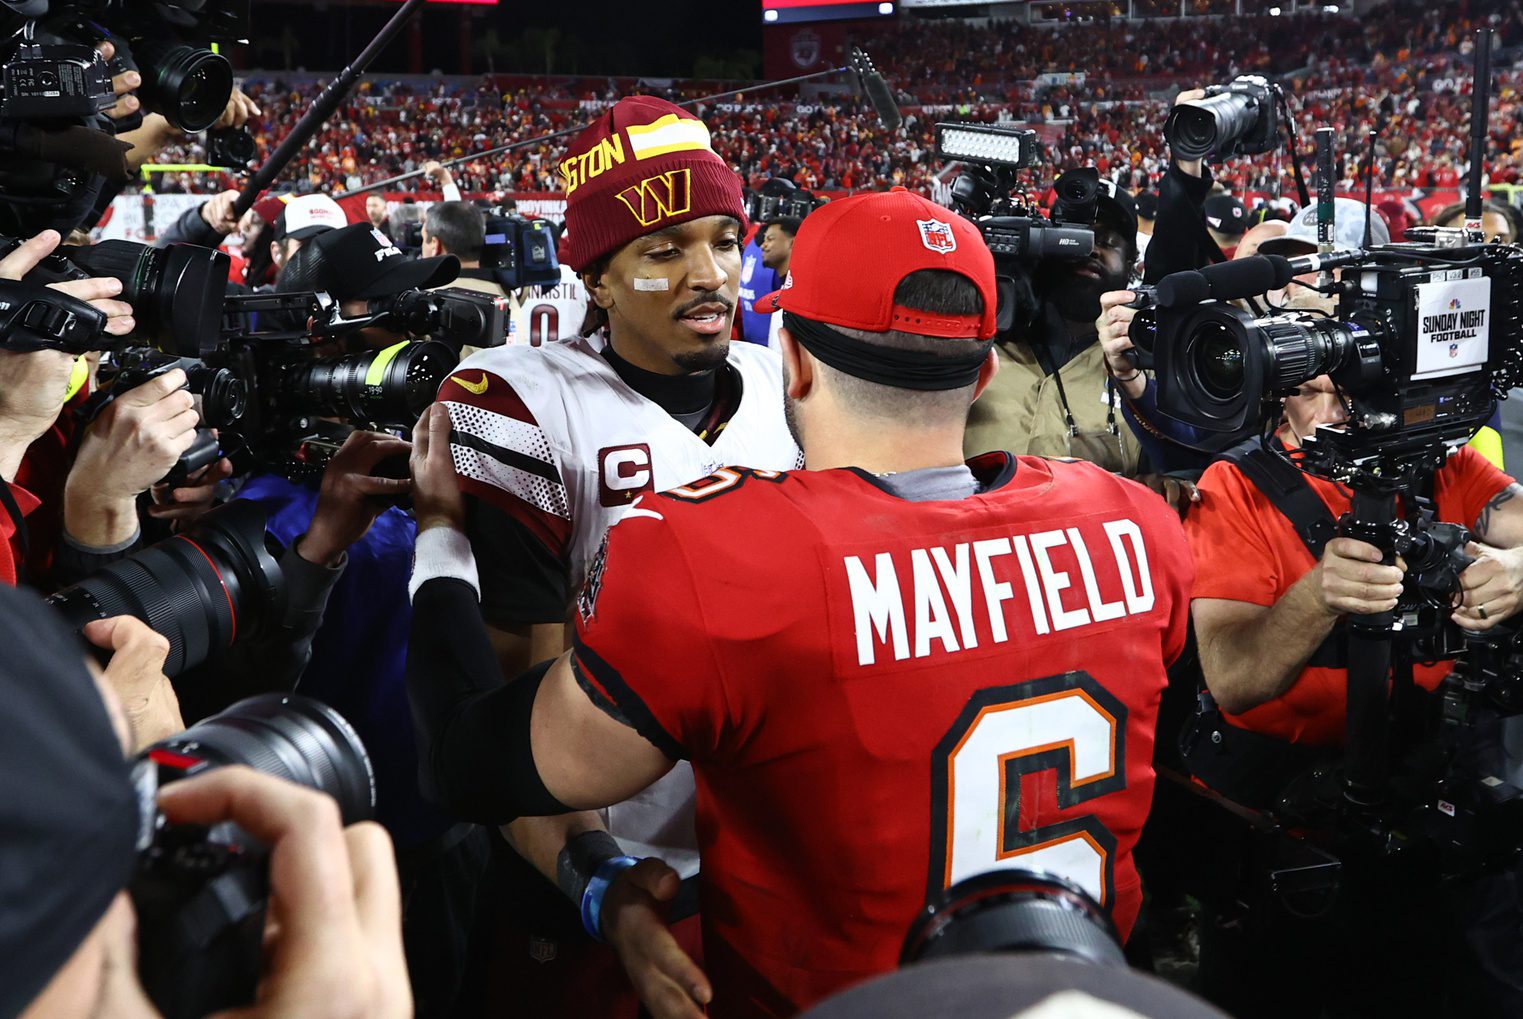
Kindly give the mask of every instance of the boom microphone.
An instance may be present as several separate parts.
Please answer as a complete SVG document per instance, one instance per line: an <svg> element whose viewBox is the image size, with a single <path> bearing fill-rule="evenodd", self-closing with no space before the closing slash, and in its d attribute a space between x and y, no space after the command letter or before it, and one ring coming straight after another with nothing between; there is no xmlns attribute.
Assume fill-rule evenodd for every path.
<svg viewBox="0 0 1523 1019"><path fill-rule="evenodd" d="M890 131L895 131L902 125L903 118L886 81L876 70L869 56L863 50L854 47L849 58L850 65L855 72L865 94L885 128Z"/></svg>
<svg viewBox="0 0 1523 1019"><path fill-rule="evenodd" d="M1192 306L1207 300L1223 301L1256 297L1286 287L1297 276L1315 272L1326 271L1356 263L1366 258L1364 250L1353 249L1291 258L1270 254L1258 255L1206 267L1200 270L1177 272L1163 278L1157 285L1157 304L1167 308Z"/></svg>

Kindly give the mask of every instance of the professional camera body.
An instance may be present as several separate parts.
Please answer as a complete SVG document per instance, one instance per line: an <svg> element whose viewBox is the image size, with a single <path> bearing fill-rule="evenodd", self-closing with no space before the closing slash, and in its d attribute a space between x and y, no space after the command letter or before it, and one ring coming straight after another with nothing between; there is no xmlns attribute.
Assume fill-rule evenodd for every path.
<svg viewBox="0 0 1523 1019"><path fill-rule="evenodd" d="M1056 197L1050 217L1044 216L1033 195L1016 193L1019 172L1036 164L1039 151L1035 132L1001 125L940 123L936 125L936 152L943 158L962 162L962 172L952 186L951 206L978 227L995 258L998 299L997 327L1001 335L1028 324L1038 310L1030 278L1033 266L1042 260L1078 260L1091 255L1101 185L1098 171L1090 167L1063 172L1053 186Z"/></svg>
<svg viewBox="0 0 1523 1019"><path fill-rule="evenodd" d="M269 884L268 848L229 822L211 828L169 824L154 806L158 787L229 764L241 764L333 796L346 825L371 818L375 804L374 775L362 742L346 720L326 705L298 695L266 694L244 700L141 753L132 772L141 804L138 870L130 888L140 933L138 967L143 986L165 1019L195 1019L221 1009L251 1004L261 971Z"/></svg>
<svg viewBox="0 0 1523 1019"><path fill-rule="evenodd" d="M1204 98L1182 102L1173 107L1165 123L1164 135L1176 158L1183 160L1206 159L1216 162L1235 156L1265 154L1276 148L1279 125L1276 105L1284 102L1281 87L1258 75L1241 75L1228 84L1208 87Z"/></svg>

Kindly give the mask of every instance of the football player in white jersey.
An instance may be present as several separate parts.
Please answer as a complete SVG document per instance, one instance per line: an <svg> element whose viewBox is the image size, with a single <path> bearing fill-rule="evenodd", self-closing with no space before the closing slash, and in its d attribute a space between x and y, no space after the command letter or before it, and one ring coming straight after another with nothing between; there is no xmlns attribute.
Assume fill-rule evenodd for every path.
<svg viewBox="0 0 1523 1019"><path fill-rule="evenodd" d="M578 272L592 300L584 333L602 329L600 342L579 338L487 349L463 361L438 393L451 415L453 461L469 502L467 531L480 571L483 610L506 678L565 650L568 612L608 529L640 494L688 484L727 464L786 471L802 464L783 414L781 365L775 351L730 341L739 285L744 212L740 180L712 150L704 123L664 100L642 96L623 99L574 140L559 168L568 197L561 261ZM661 857L686 880L697 872L691 769L682 766L638 798L604 812L515 821L504 830L520 855L577 901L602 864L623 854ZM530 930L536 982L559 982L552 1011L565 1015L634 1016L634 1000L612 1007L597 970L613 961L559 937L553 965L544 965L546 930ZM658 924L612 923L607 928L636 987L649 1001L676 984L703 978ZM608 899L656 917L659 904L635 883L685 898L671 873L646 870L620 883L631 887ZM696 944L694 923L672 927L684 944ZM512 819L472 815L471 820L499 823Z"/></svg>

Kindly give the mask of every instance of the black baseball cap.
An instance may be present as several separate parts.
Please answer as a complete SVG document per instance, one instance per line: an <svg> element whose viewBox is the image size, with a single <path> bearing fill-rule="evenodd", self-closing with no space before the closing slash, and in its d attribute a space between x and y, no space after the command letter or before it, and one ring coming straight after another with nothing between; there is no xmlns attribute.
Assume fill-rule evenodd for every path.
<svg viewBox="0 0 1523 1019"><path fill-rule="evenodd" d="M1249 226L1249 219L1245 205L1231 194L1219 193L1207 197L1203 204L1203 213L1210 228L1220 233L1232 236L1241 236Z"/></svg>
<svg viewBox="0 0 1523 1019"><path fill-rule="evenodd" d="M1097 219L1108 215L1120 229L1129 244L1135 244L1138 225L1137 204L1130 192L1109 180L1101 179L1098 198Z"/></svg>
<svg viewBox="0 0 1523 1019"><path fill-rule="evenodd" d="M1149 189L1139 193L1136 198L1136 209L1140 218L1150 220L1156 219L1160 199L1157 191Z"/></svg>
<svg viewBox="0 0 1523 1019"><path fill-rule="evenodd" d="M454 255L417 259L409 258L382 232L365 222L319 233L288 264L281 277L279 290L283 292L325 291L337 300L368 299L412 289L430 289L452 282L459 275L460 263Z"/></svg>

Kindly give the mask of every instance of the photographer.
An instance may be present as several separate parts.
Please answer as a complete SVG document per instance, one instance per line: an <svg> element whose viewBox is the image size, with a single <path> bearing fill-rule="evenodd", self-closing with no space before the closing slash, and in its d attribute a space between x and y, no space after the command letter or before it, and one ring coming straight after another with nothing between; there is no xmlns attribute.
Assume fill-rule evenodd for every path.
<svg viewBox="0 0 1523 1019"><path fill-rule="evenodd" d="M69 434L57 424L79 364L72 355L53 350L23 352L0 349L0 510L0 583L15 584L19 564L28 558L29 532L26 519L46 500L51 517L61 513L61 483L69 461ZM108 315L105 332L116 337L130 332L135 325L130 306L113 298L122 292L121 281L105 277L51 284L52 289L89 302ZM60 237L55 231L46 231L21 244L0 262L0 280L20 280L59 245ZM52 549L33 546L32 560L43 559ZM54 526L30 529L50 539Z"/></svg>
<svg viewBox="0 0 1523 1019"><path fill-rule="evenodd" d="M136 974L137 942L164 936L163 930L135 929L134 907L125 890L136 867L140 804L130 775L128 721L108 682L97 686L72 648L78 646L50 611L24 592L0 591L0 639L8 649L0 674L0 703L9 736L0 743L0 774L10 791L0 806L0 826L8 835L0 847L0 894L8 905L0 932L0 1014L52 1019L110 1014L155 1015ZM165 787L157 804L171 822L207 825L231 820L270 848L271 897L280 921L267 927L264 970L255 1004L239 1015L287 1017L353 1015L400 1017L411 1013L398 929L399 899L386 836L369 822L343 828L330 797L244 768L228 767ZM130 629L134 620L109 620Z"/></svg>
<svg viewBox="0 0 1523 1019"><path fill-rule="evenodd" d="M964 447L969 456L992 449L1007 449L1018 454L1078 457L1131 479L1140 475L1140 445L1128 429L1121 428L1121 397L1116 385L1138 375L1113 377L1107 366L1096 325L1102 294L1124 288L1136 258L1137 218L1131 194L1101 180L1092 255L1077 263L1049 259L1038 264L1032 278L1037 311L1024 337L1001 340L998 344L1000 371L970 413Z"/></svg>
<svg viewBox="0 0 1523 1019"><path fill-rule="evenodd" d="M1202 159L1183 159L1171 151L1170 165L1160 185L1156 219L1145 268L1144 281L1151 284L1174 272L1197 269L1206 265L1226 260L1206 221L1204 208L1214 184L1212 172ZM1182 90L1173 101L1175 107L1207 98L1206 89Z"/></svg>

